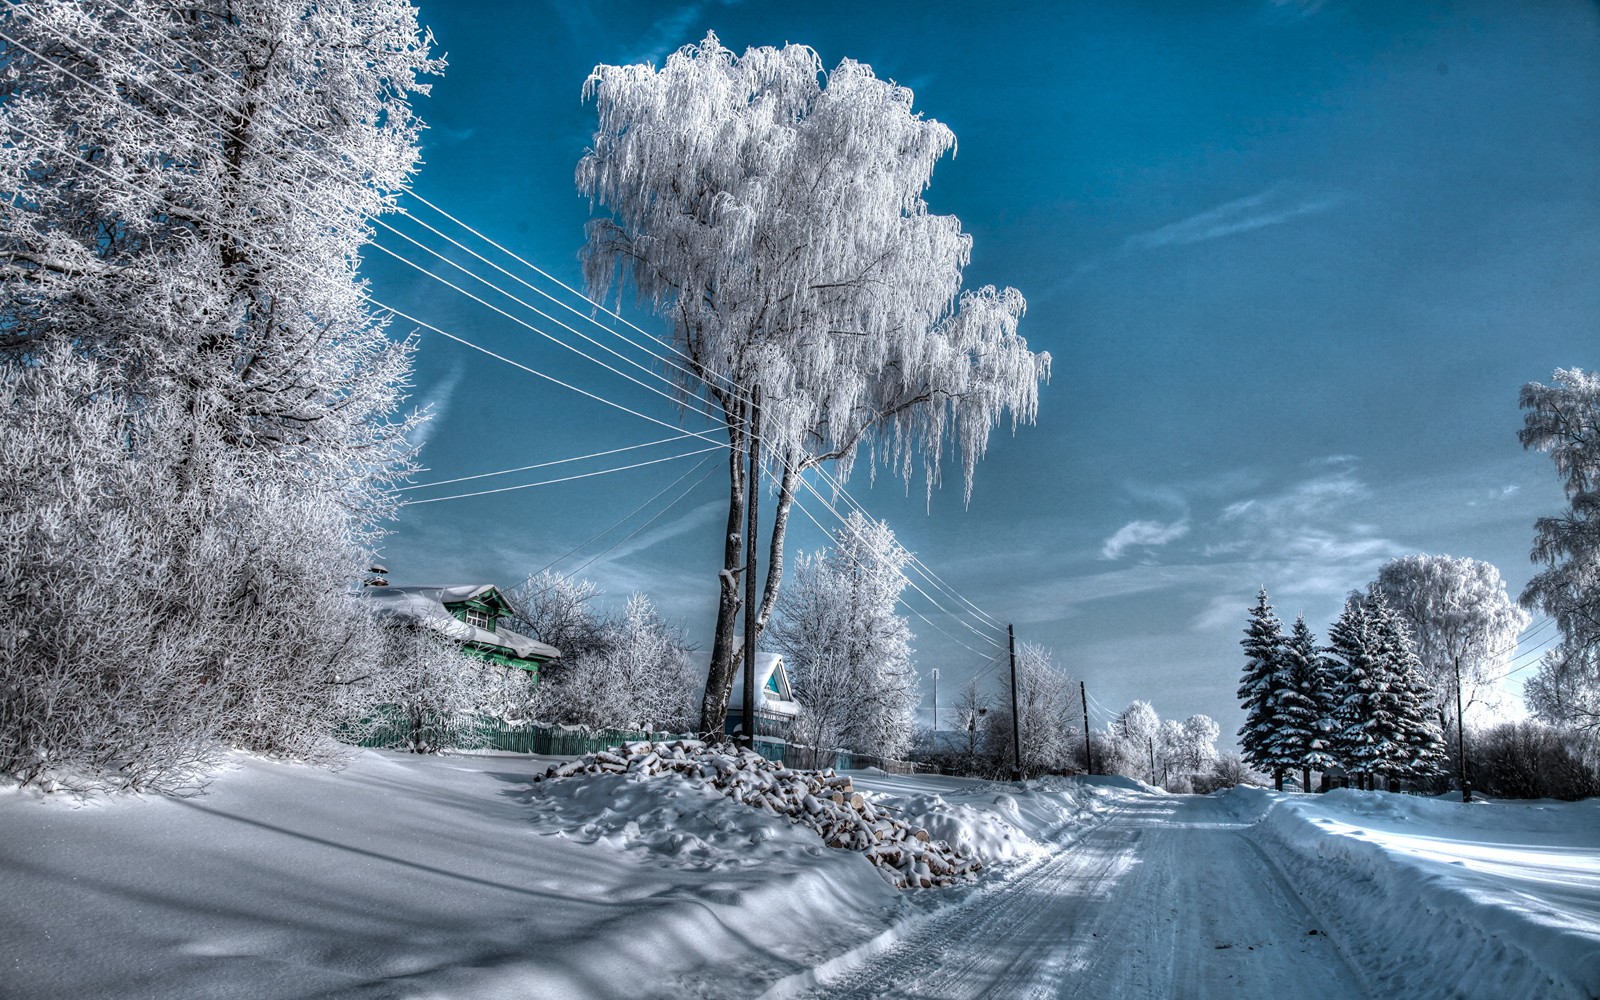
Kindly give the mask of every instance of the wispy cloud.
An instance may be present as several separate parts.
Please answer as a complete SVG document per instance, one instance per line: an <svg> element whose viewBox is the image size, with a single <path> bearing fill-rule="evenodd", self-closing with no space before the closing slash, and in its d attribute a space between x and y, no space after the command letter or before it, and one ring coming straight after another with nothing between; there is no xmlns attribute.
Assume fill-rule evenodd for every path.
<svg viewBox="0 0 1600 1000"><path fill-rule="evenodd" d="M708 9L717 6L735 6L739 0L717 0L717 2L696 2L684 5L668 12L654 22L642 43L642 51L633 61L650 63L659 66L665 61L666 57L684 45L698 43L702 38L699 23Z"/></svg>
<svg viewBox="0 0 1600 1000"><path fill-rule="evenodd" d="M1334 195L1300 198L1290 198L1279 184L1253 195L1228 202L1158 229L1128 237L1123 246L1123 253L1199 243L1284 223L1300 217L1325 211L1339 203L1341 199Z"/></svg>
<svg viewBox="0 0 1600 1000"><path fill-rule="evenodd" d="M1327 0L1270 0L1271 5L1279 11L1296 15L1300 17L1309 17L1319 12L1326 4Z"/></svg>
<svg viewBox="0 0 1600 1000"><path fill-rule="evenodd" d="M1190 522L1186 518L1178 521L1165 523L1151 520L1136 520L1125 525L1107 539L1102 546L1101 555L1103 559L1114 560L1119 558L1130 548L1135 546L1150 547L1165 545L1188 534L1190 529Z"/></svg>
<svg viewBox="0 0 1600 1000"><path fill-rule="evenodd" d="M624 542L595 563L596 567L608 566L635 554L649 549L666 540L686 534L702 526L712 524L720 513L726 513L725 501L712 500L699 505L680 516Z"/></svg>
<svg viewBox="0 0 1600 1000"><path fill-rule="evenodd" d="M419 408L428 414L428 419L421 422L414 428L408 442L420 452L448 415L455 392L463 376L463 368L457 364L427 392Z"/></svg>

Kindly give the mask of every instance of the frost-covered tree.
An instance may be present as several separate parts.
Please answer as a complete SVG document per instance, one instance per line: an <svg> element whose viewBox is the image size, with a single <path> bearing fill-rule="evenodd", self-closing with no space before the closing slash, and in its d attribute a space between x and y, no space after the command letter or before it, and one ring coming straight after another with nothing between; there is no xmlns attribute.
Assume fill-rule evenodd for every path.
<svg viewBox="0 0 1600 1000"><path fill-rule="evenodd" d="M563 656L543 670L533 704L534 715L543 722L603 729L680 732L693 725L699 678L680 628L664 620L647 596L632 594L619 615L608 614L598 605L602 593L594 582L545 572L528 579L510 597L515 611L514 626L561 650Z"/></svg>
<svg viewBox="0 0 1600 1000"><path fill-rule="evenodd" d="M907 620L895 612L906 583L903 569L910 557L887 526L854 512L833 534L833 547L797 560L794 583L781 604L769 635L771 645L784 654L796 698L803 705L792 740L824 749L840 748L883 757L901 757L910 745L917 694L910 645L912 636Z"/></svg>
<svg viewBox="0 0 1600 1000"><path fill-rule="evenodd" d="M1431 711L1457 748L1457 780L1466 792L1464 732L1457 726L1465 710L1476 702L1497 703L1496 685L1516 647L1517 635L1528 625L1528 614L1511 601L1496 567L1477 559L1413 554L1384 563L1368 594L1380 594L1407 626L1422 676L1428 686L1427 701Z"/></svg>
<svg viewBox="0 0 1600 1000"><path fill-rule="evenodd" d="M1082 737L1075 710L1076 687L1067 673L1054 665L1050 651L1037 643L1025 642L1016 647L1017 731L1021 749L1020 756L1013 753L1010 672L1002 672L997 682L996 706L984 716L985 747L993 773L1010 775L1013 761L1019 759L1023 776L1035 776L1072 767L1077 761Z"/></svg>
<svg viewBox="0 0 1600 1000"><path fill-rule="evenodd" d="M1336 660L1334 668L1335 731L1331 749L1346 771L1359 779L1364 786L1375 787L1379 778L1423 777L1436 771L1443 747L1437 724L1426 709L1426 685L1421 678L1403 621L1389 609L1381 595L1366 599L1354 595L1329 633L1329 651Z"/></svg>
<svg viewBox="0 0 1600 1000"><path fill-rule="evenodd" d="M1553 618L1562 635L1561 649L1543 659L1538 673L1525 687L1530 706L1546 721L1600 732L1600 376L1577 369L1556 370L1552 386L1529 382L1521 391L1521 407L1527 411L1519 438L1525 448L1550 452L1570 505L1560 516L1538 518L1531 558L1545 567L1525 586L1520 602Z"/></svg>
<svg viewBox="0 0 1600 1000"><path fill-rule="evenodd" d="M967 491L990 434L1009 410L1013 424L1034 419L1039 382L1048 376L1049 355L1029 351L1016 329L1026 303L1015 289L961 290L971 242L954 217L930 214L923 198L934 166L955 144L949 129L912 111L912 94L848 59L826 75L816 52L802 45L752 48L739 57L711 35L670 55L664 65L597 66L584 87L599 112L594 144L577 167L577 187L611 214L590 223L584 257L587 285L600 298L628 283L671 327L674 344L688 359L681 383L685 398L719 415L729 439L729 500L716 627L701 722L704 732L721 732L737 657L734 638L745 558L747 464L759 400L759 441L778 481L766 577L754 626L757 640L774 607L782 576L784 529L804 470L832 460L844 477L863 446L908 478L920 460L931 492L947 445L960 455Z"/></svg>
<svg viewBox="0 0 1600 1000"><path fill-rule="evenodd" d="M1158 714L1149 702L1137 699L1108 723L1103 768L1105 773L1122 775L1154 783L1158 780L1153 759L1156 740L1160 732L1161 722Z"/></svg>
<svg viewBox="0 0 1600 1000"><path fill-rule="evenodd" d="M1284 770L1296 763L1279 750L1276 743L1276 713L1278 693L1284 684L1285 660L1284 655L1285 639L1280 622L1269 603L1266 589L1261 587L1256 605L1251 609L1242 645L1247 658L1238 692L1246 717L1239 733L1244 758L1255 766L1273 774L1277 789L1281 792Z"/></svg>
<svg viewBox="0 0 1600 1000"><path fill-rule="evenodd" d="M53 772L80 783L172 787L228 745L299 758L324 756L337 718L372 676L372 630L351 595L389 506L387 482L407 467L406 420L396 416L410 371L410 344L390 341L355 281L368 218L386 210L412 174L418 126L408 102L435 69L412 7L398 0L298 2L87 5L67 0L8 7L0 68L0 295L0 454L17 463L0 481L0 579L9 625L0 680L0 769L30 778Z"/></svg>
<svg viewBox="0 0 1600 1000"><path fill-rule="evenodd" d="M1392 609L1382 595L1368 598L1380 657L1385 673L1385 705L1395 721L1396 735L1386 763L1385 773L1395 777L1426 778L1437 773L1444 754L1442 728L1429 706L1430 688L1423 676L1419 660L1414 650L1409 629L1402 617Z"/></svg>
<svg viewBox="0 0 1600 1000"><path fill-rule="evenodd" d="M1298 616L1283 647L1283 685L1276 698L1273 716L1273 755L1301 769L1301 789L1309 792L1312 770L1322 771L1337 763L1329 751L1329 739L1334 727L1334 706L1331 699L1329 669L1303 616Z"/></svg>
<svg viewBox="0 0 1600 1000"><path fill-rule="evenodd" d="M1377 702L1379 686L1383 683L1383 668L1376 651L1377 643L1367 603L1357 596L1347 600L1339 619L1330 627L1328 652L1332 658L1334 721L1331 748L1340 765L1364 787L1383 759L1383 742L1394 735L1394 729L1381 714Z"/></svg>

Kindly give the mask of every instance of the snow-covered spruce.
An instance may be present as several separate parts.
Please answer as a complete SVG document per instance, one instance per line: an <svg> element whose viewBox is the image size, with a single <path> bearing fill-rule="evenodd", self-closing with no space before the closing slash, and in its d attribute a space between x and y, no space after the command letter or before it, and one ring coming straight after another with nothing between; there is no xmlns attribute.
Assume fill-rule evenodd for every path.
<svg viewBox="0 0 1600 1000"><path fill-rule="evenodd" d="M890 882L900 888L947 886L972 877L982 866L978 860L889 814L888 807L873 804L864 793L855 790L851 779L830 769L812 770L792 769L745 749L689 739L659 742L637 741L550 767L538 780L602 774L638 774L648 776L675 773L705 783L737 802L764 810L815 830L829 847L862 851Z"/></svg>

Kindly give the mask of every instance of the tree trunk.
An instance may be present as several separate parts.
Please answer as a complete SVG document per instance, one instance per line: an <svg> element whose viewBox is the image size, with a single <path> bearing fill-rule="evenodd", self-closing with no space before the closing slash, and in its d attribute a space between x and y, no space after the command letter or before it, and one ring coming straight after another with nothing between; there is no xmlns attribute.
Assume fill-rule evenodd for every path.
<svg viewBox="0 0 1600 1000"><path fill-rule="evenodd" d="M784 568L784 558L783 554L788 520L800 474L796 464L786 455L784 461L783 470L773 516L766 577L755 627L757 638L763 633L773 611L778 597Z"/></svg>
<svg viewBox="0 0 1600 1000"><path fill-rule="evenodd" d="M740 659L734 638L737 616L742 604L739 592L739 578L743 570L743 536L745 512L745 486L743 424L741 411L736 420L734 414L729 414L729 507L724 546L724 567L719 573L719 602L712 651L699 727L702 738L711 741L724 741L727 710L733 675Z"/></svg>
<svg viewBox="0 0 1600 1000"><path fill-rule="evenodd" d="M1277 792L1283 792L1284 788L1284 769L1278 768L1274 770L1274 785Z"/></svg>
<svg viewBox="0 0 1600 1000"><path fill-rule="evenodd" d="M1301 792L1306 793L1311 792L1311 769L1308 767L1302 767L1302 779Z"/></svg>

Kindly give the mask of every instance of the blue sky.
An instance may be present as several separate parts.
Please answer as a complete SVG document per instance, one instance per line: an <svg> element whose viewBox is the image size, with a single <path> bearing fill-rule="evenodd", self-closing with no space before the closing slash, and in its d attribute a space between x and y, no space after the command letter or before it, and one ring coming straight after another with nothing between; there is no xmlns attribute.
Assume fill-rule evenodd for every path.
<svg viewBox="0 0 1600 1000"><path fill-rule="evenodd" d="M422 14L451 65L419 110L429 124L416 191L573 286L588 207L572 177L595 124L580 87L594 64L655 61L713 29L730 48L797 42L815 47L827 67L850 57L915 90L917 110L952 127L960 149L937 168L927 197L934 211L957 215L975 242L967 284L1013 284L1030 300L1022 334L1056 360L1036 426L996 433L968 508L954 480L925 504L922 488L859 468L850 490L949 584L1026 640L1041 642L1111 710L1145 697L1166 717L1205 711L1233 732L1244 612L1264 582L1286 621L1303 612L1318 634L1387 557L1438 551L1493 561L1517 592L1528 576L1532 520L1564 504L1548 459L1519 448L1517 389L1559 367L1594 367L1600 317L1600 11L1594 3L1125 2L945 4L503 3L422 0ZM593 578L617 601L640 588L708 646L724 503L720 465L689 458L577 482L406 507L384 551L394 583L517 582L620 520L621 527L556 566ZM643 443L672 433L428 334L419 351L416 400L434 405L421 480L462 476ZM373 251L364 269L378 298L516 360L671 423L672 406ZM942 705L994 648L913 594L921 669L940 668ZM425 496L526 482L688 451L684 443L411 495ZM822 535L798 512L790 550L816 548ZM622 518L687 472L688 477L629 521ZM383 244L421 256L387 232Z"/></svg>

